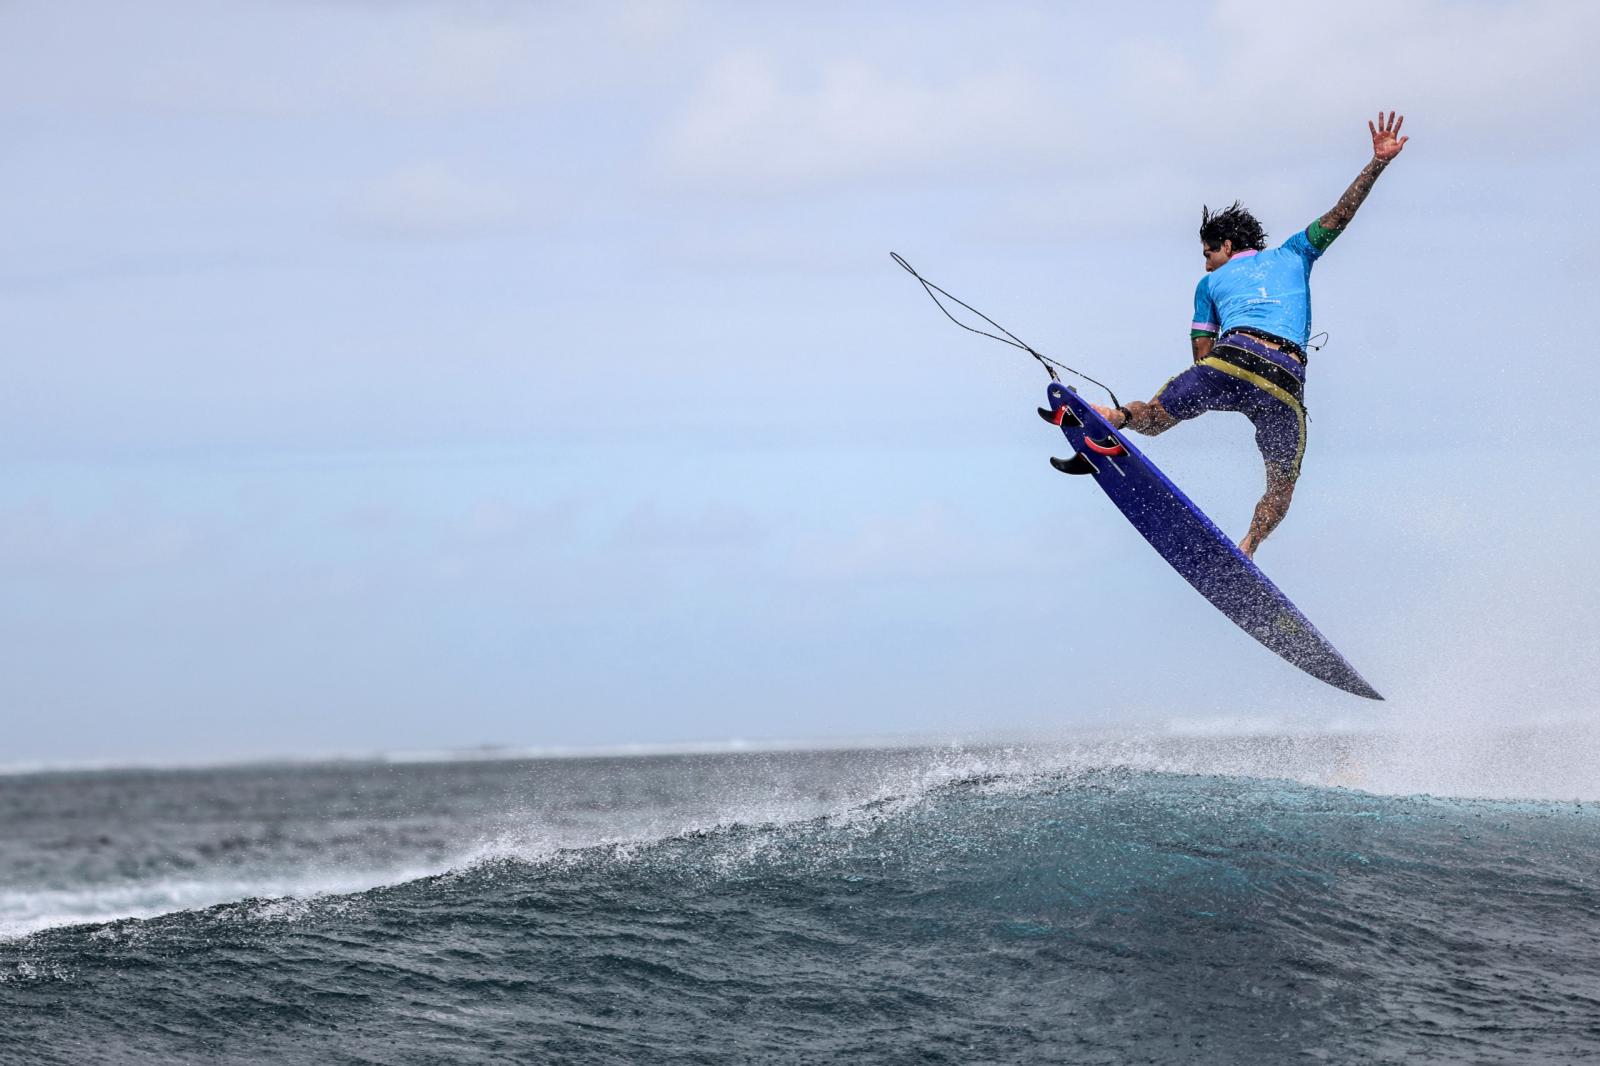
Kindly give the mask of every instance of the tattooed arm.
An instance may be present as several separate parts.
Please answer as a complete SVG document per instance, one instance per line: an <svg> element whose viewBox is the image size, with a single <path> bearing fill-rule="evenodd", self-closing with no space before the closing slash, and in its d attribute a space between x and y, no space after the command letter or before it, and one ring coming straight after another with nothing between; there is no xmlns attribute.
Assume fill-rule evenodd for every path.
<svg viewBox="0 0 1600 1066"><path fill-rule="evenodd" d="M1409 138L1399 136L1403 118L1391 111L1386 120L1380 111L1376 125L1369 121L1373 145L1373 158L1362 170L1334 206L1318 220L1319 227L1330 233L1337 233L1347 226L1385 168L1400 152Z"/></svg>

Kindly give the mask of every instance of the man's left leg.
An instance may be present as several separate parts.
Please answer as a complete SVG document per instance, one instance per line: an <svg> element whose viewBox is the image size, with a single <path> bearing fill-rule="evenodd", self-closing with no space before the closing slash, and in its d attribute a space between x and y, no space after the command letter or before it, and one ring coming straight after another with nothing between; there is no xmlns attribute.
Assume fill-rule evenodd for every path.
<svg viewBox="0 0 1600 1066"><path fill-rule="evenodd" d="M1268 461L1266 465L1266 491L1256 506L1248 533L1239 544L1240 549L1246 556L1251 558L1260 544L1278 525L1286 515L1291 504L1297 478L1297 471L1292 466Z"/></svg>
<svg viewBox="0 0 1600 1066"><path fill-rule="evenodd" d="M1212 410L1238 411L1251 389L1207 366L1193 365L1172 378L1147 402L1134 401L1120 407L1092 406L1114 429L1129 430L1148 436L1156 436L1184 421Z"/></svg>
<svg viewBox="0 0 1600 1066"><path fill-rule="evenodd" d="M1241 552L1251 558L1262 542L1283 520L1291 504L1305 447L1307 425L1303 407L1292 397L1281 399L1259 392L1257 399L1245 412L1255 426L1257 444L1265 465L1266 489L1255 509L1249 530L1239 545Z"/></svg>

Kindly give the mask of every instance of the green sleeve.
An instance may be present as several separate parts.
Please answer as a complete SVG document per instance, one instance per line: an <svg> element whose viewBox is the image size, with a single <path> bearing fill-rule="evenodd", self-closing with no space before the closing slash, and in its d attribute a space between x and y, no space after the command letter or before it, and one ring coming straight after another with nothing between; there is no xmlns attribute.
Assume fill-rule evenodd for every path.
<svg viewBox="0 0 1600 1066"><path fill-rule="evenodd" d="M1324 228L1319 219L1312 222L1306 231L1308 241L1319 253L1325 251L1333 242L1341 231L1336 229Z"/></svg>

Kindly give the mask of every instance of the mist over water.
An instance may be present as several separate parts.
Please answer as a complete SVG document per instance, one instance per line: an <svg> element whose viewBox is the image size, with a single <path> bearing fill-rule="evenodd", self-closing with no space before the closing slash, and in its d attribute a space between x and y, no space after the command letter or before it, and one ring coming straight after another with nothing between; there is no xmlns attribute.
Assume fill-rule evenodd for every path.
<svg viewBox="0 0 1600 1066"><path fill-rule="evenodd" d="M1600 802L1600 724L1574 723L1501 728L1429 722L1387 732L1268 732L1262 719L1231 717L984 744L571 757L526 759L511 752L389 756L386 760L204 768L17 771L0 777L0 820L16 828L0 845L0 935L16 936L55 925L151 916L246 898L307 897L393 884L498 857L534 858L583 847L652 841L720 826L786 823L835 814L888 797L916 796L949 781L1000 774L1014 777L1107 770L1288 781L1393 796L1422 795L1513 800Z"/></svg>

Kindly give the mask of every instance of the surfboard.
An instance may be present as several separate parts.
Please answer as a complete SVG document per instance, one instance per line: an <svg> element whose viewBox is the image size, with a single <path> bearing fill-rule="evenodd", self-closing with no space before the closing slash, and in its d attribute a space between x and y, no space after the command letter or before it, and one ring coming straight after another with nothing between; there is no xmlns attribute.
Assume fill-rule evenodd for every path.
<svg viewBox="0 0 1600 1066"><path fill-rule="evenodd" d="M1091 476L1119 510L1172 568L1222 613L1262 645L1310 675L1347 692L1379 701L1382 697L1235 543L1145 456L1092 409L1074 390L1053 381L1048 388L1049 409L1039 413L1058 425L1075 452L1071 459L1052 459L1052 465L1063 472Z"/></svg>

